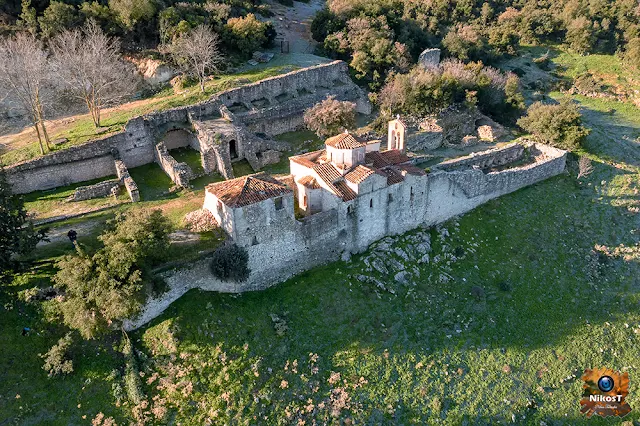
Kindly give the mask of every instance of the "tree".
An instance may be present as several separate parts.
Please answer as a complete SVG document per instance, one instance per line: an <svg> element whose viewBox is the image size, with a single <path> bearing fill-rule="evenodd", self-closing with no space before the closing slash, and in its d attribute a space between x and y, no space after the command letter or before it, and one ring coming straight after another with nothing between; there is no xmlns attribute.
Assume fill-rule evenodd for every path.
<svg viewBox="0 0 640 426"><path fill-rule="evenodd" d="M39 356L44 359L43 369L47 372L49 377L73 373L73 362L69 357L69 349L73 341L71 333L67 333L65 336L59 339L57 344L52 347L45 353Z"/></svg>
<svg viewBox="0 0 640 426"><path fill-rule="evenodd" d="M211 271L213 275L222 280L230 280L238 282L246 281L250 274L250 270L248 267L248 262L249 256L247 250L234 244L228 244L220 247L213 253L213 257L210 266Z"/></svg>
<svg viewBox="0 0 640 426"><path fill-rule="evenodd" d="M105 107L115 104L131 93L132 89L135 85L132 69L122 60L119 52L120 45L117 39L106 36L96 22L91 20L87 22L81 30L66 30L54 38L51 44L53 53L53 68L61 80L61 84L85 104L93 120L95 127L99 129L101 122L101 112Z"/></svg>
<svg viewBox="0 0 640 426"><path fill-rule="evenodd" d="M171 47L171 53L177 63L188 73L195 75L199 81L201 92L205 92L204 82L209 72L216 71L223 58L219 48L219 37L208 26L200 25L188 34L175 39Z"/></svg>
<svg viewBox="0 0 640 426"><path fill-rule="evenodd" d="M232 18L228 20L226 25L227 31L230 33L231 43L241 54L249 55L264 45L268 40L265 33L267 28L266 24L258 20L255 15L250 13L243 17Z"/></svg>
<svg viewBox="0 0 640 426"><path fill-rule="evenodd" d="M109 222L107 228L99 238L105 246L92 255L86 254L80 246L76 255L67 256L57 263L58 271L53 280L65 290L65 298L59 302L64 323L71 328L78 330L84 338L92 338L124 320L138 313L152 288L153 280L150 268L163 258L169 246L168 234L171 229L171 224L158 209L151 211L137 211L117 215L115 219Z"/></svg>
<svg viewBox="0 0 640 426"><path fill-rule="evenodd" d="M109 6L118 16L124 27L125 27L131 30L138 22L151 20L156 12L156 4L154 0L109 0Z"/></svg>
<svg viewBox="0 0 640 426"><path fill-rule="evenodd" d="M42 15L38 20L41 32L43 38L48 39L54 36L64 30L72 28L76 26L80 23L77 11L75 7L69 4L64 3L60 1L52 1Z"/></svg>
<svg viewBox="0 0 640 426"><path fill-rule="evenodd" d="M37 14L35 8L31 6L31 0L22 0L21 5L22 10L19 18L18 25L28 31L34 38L37 34L38 29Z"/></svg>
<svg viewBox="0 0 640 426"><path fill-rule="evenodd" d="M340 101L336 100L333 95L305 111L304 116L304 121L307 127L321 137L325 137L332 136L355 126L355 110L356 106L354 102Z"/></svg>
<svg viewBox="0 0 640 426"><path fill-rule="evenodd" d="M46 53L41 43L32 34L21 33L0 41L0 89L17 99L24 109L29 115L38 138L41 154L45 153L43 137L48 150L50 148L50 142L44 120L44 101L48 99L50 84L48 73L49 63Z"/></svg>
<svg viewBox="0 0 640 426"><path fill-rule="evenodd" d="M0 274L4 275L9 273L17 266L13 255L24 255L28 254L34 250L38 242L46 238L44 231L36 231L31 222L27 220L27 211L25 210L22 198L16 195L12 194L9 183L7 182L4 170L0 169Z"/></svg>
<svg viewBox="0 0 640 426"><path fill-rule="evenodd" d="M538 102L531 105L527 110L527 114L518 120L517 124L525 130L533 135L534 139L554 146L563 149L572 150L578 148L581 144L585 137L589 134L589 130L582 126L581 115L577 106L570 100L564 100L558 104L545 104Z"/></svg>

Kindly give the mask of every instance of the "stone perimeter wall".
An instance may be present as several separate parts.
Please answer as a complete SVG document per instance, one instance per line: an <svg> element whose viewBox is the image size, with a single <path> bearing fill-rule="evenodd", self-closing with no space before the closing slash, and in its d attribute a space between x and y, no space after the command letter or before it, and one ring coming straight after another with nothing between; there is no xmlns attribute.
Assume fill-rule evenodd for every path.
<svg viewBox="0 0 640 426"><path fill-rule="evenodd" d="M209 259L205 258L184 268L163 274L170 290L159 298L150 300L139 317L125 324L126 329L135 329L156 317L174 301L191 289L198 288L207 291L236 292L265 289L315 266L338 260L344 252L355 253L365 251L370 244L388 235L398 235L420 226L431 226L467 212L489 200L517 190L561 173L565 170L566 152L546 145L530 144L527 148L538 158L534 163L497 172L485 173L481 170L468 167L467 158L460 159L461 170L448 171L440 170L425 176L406 175L404 182L362 195L352 201L338 204L337 208L307 217L300 221L287 218L278 223L269 223L278 229L277 237L245 247L249 253L249 266L253 272L247 281L239 284L221 281L212 276L208 268ZM522 149L512 146L483 153L483 162L493 158L499 163L506 156L510 156ZM270 203L264 202L264 208L271 208ZM456 160L447 163L453 168Z"/></svg>
<svg viewBox="0 0 640 426"><path fill-rule="evenodd" d="M224 91L201 103L149 114L131 119L121 132L52 153L45 156L6 167L7 178L15 193L27 193L38 190L43 190L113 175L115 175L114 160L119 159L129 168L154 162L156 157L156 143L161 140L167 130L177 123L181 126L191 125L191 119L202 120L220 114L221 107L243 105L247 110L246 114L238 116L238 125L244 127L243 119L247 120L252 130L259 131L261 123L266 123L265 133L278 134L291 129L300 124L303 111L319 99L335 93L340 99L356 101L360 111L371 111L366 94L350 80L347 65L342 60L310 67L266 79L255 83ZM270 99L270 107L260 109L257 105L263 99ZM197 142L193 141L193 148L200 147ZM247 158L252 159L250 153L244 153Z"/></svg>

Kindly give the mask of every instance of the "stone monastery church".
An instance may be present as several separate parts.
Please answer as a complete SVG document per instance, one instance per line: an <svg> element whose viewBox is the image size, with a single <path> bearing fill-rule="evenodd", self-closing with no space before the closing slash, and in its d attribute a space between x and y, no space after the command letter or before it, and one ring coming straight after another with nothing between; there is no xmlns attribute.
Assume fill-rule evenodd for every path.
<svg viewBox="0 0 640 426"><path fill-rule="evenodd" d="M394 195L402 191L390 191L388 187L405 183L407 176L425 176L427 172L415 166L405 152L406 126L399 118L389 122L387 150L380 151L380 141L362 142L347 131L326 140L325 149L290 157L290 177L277 179L265 173L259 173L209 185L206 189L204 208L210 211L224 230L240 245L257 245L269 234L267 228L282 220L293 220L296 212L302 217L345 207L346 215L354 215L357 203L356 199L366 197L368 206L383 215L387 209L378 209L378 203L390 204L394 202ZM414 199L414 189L409 186L409 201Z"/></svg>

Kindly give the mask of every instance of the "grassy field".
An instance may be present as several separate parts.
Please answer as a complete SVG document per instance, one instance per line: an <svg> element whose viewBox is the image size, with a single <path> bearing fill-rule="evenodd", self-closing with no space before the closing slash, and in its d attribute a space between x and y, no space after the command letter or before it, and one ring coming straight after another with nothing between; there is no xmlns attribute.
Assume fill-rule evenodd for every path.
<svg viewBox="0 0 640 426"><path fill-rule="evenodd" d="M50 245L37 250L35 266L0 291L0 424L88 425L100 412L123 425L137 420L149 424L422 424L631 425L640 422L640 154L640 111L629 104L575 96L591 133L581 153L593 159L594 173L577 181L575 156L571 156L567 173L497 199L440 226L394 238L389 249L374 248L350 260L315 268L266 291L236 295L190 291L149 325L131 334L145 399L135 407L127 400L118 332L99 342L77 342L73 349L75 373L63 378L47 379L38 354L46 351L65 331L50 320L51 305L23 303L17 294L33 286L47 286L57 258L71 250L68 244ZM628 401L634 410L624 419L586 419L579 413L584 368L606 367L629 372L631 385ZM142 191L143 202L114 209L161 207L179 229L184 213L201 207L202 189L169 194L170 183L157 165L131 170ZM411 279L401 285L389 275L367 272L366 260L377 253L411 271ZM420 232L429 234L431 246L427 264L403 260L396 249L407 250L409 240ZM382 280L393 294L354 278L362 273ZM206 235L188 254L218 244L217 235ZM302 147L310 135L288 134L297 149L314 149L315 142ZM62 223L73 227L83 220L103 221L112 211ZM95 246L95 233L82 236L81 243ZM21 327L31 327L31 333L21 337ZM184 248L173 247L175 255L184 255ZM271 166L273 172L283 169L284 163ZM183 161L192 162L187 151Z"/></svg>

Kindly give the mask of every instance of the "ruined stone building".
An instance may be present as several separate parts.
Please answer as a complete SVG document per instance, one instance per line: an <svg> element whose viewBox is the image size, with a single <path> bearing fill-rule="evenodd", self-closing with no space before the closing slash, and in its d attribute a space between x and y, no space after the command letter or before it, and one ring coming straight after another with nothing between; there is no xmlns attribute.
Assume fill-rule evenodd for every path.
<svg viewBox="0 0 640 426"><path fill-rule="evenodd" d="M303 112L331 95L339 100L355 102L358 112L369 114L371 109L366 93L351 80L346 63L336 61L301 69L221 92L198 104L156 112L129 120L123 131L7 167L7 178L15 193L26 193L116 175L129 192L133 201L138 199L137 188L127 169L156 162L178 187L187 186L194 175L187 164L176 161L171 154L172 149L190 147L200 153L201 165L205 173L219 172L224 178L233 178L232 162L246 160L256 172L266 165L279 162L281 151L288 149L287 144L273 140L271 137L303 127ZM96 188L82 188L83 195L104 194L101 182Z"/></svg>

